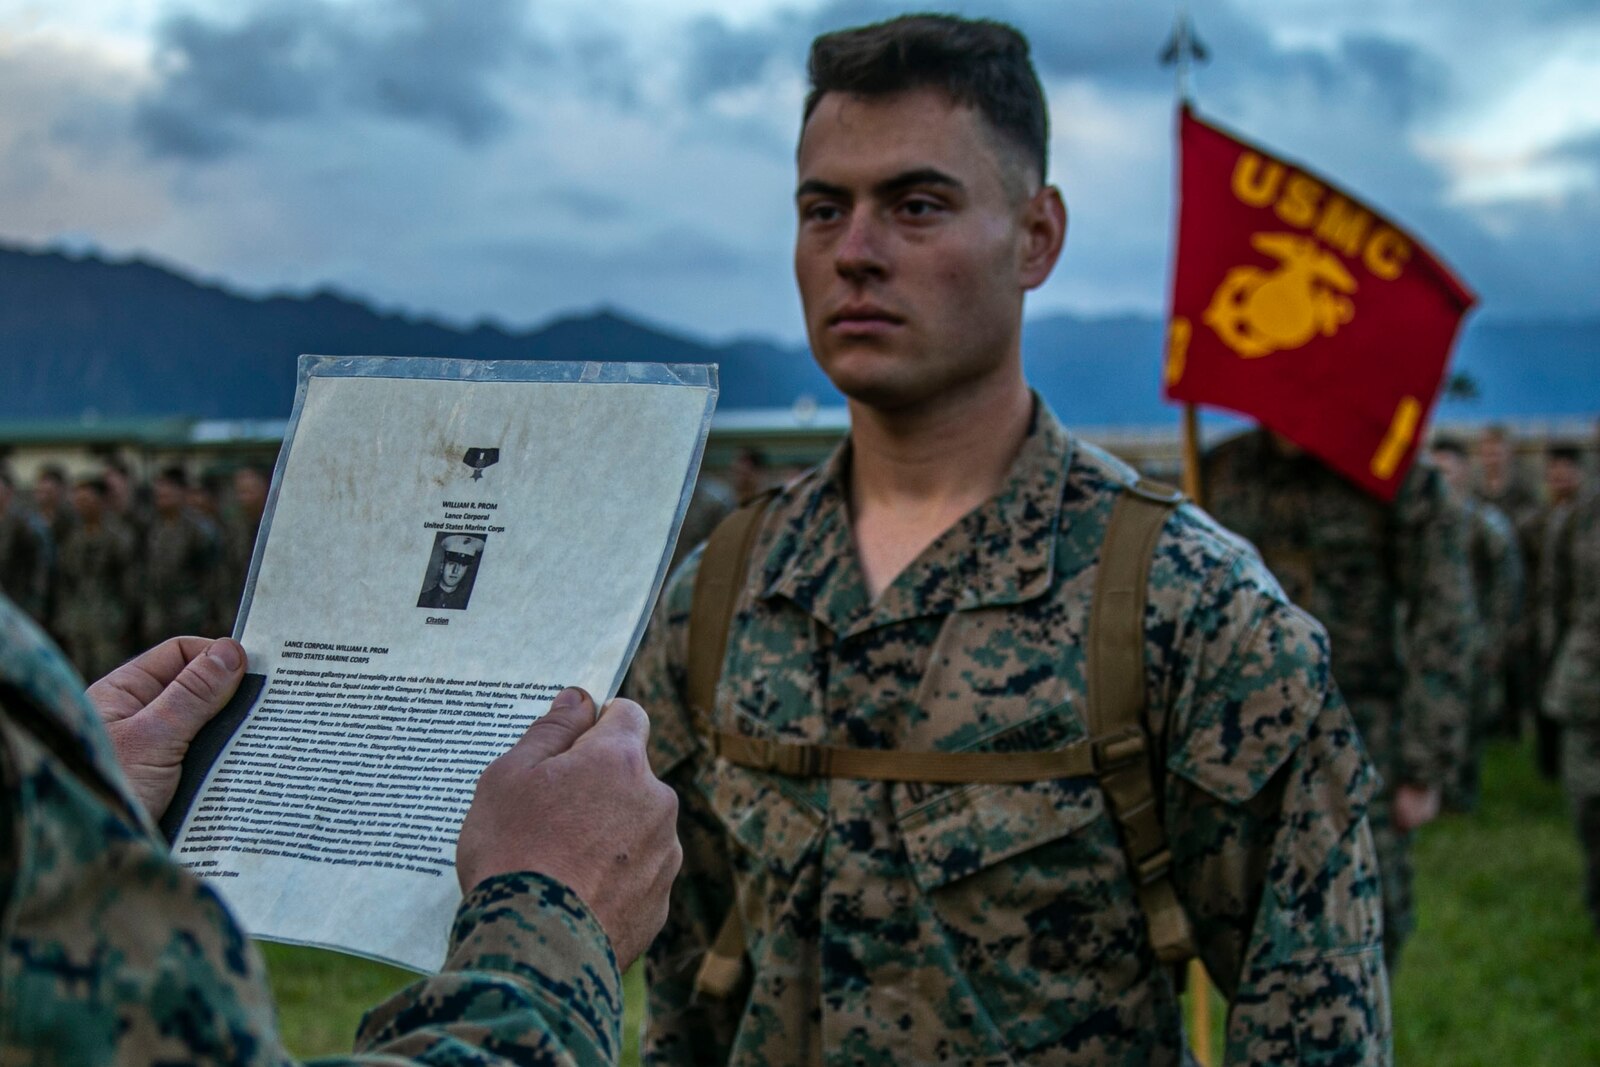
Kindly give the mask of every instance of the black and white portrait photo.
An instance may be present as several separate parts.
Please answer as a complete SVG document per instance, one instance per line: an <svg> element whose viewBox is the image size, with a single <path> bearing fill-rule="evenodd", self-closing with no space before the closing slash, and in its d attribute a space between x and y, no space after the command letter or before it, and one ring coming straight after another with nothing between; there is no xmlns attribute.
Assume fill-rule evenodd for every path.
<svg viewBox="0 0 1600 1067"><path fill-rule="evenodd" d="M442 532L436 535L417 606L421 608L461 610L468 606L486 542L486 535Z"/></svg>

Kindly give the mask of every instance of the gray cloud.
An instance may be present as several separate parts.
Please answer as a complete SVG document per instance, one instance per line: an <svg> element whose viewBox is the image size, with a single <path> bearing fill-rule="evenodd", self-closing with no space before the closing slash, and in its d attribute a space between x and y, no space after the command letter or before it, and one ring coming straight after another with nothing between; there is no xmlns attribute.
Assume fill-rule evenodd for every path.
<svg viewBox="0 0 1600 1067"><path fill-rule="evenodd" d="M152 153L206 160L238 147L252 126L295 119L343 108L431 125L469 145L486 141L506 127L506 110L496 91L496 78L516 60L549 54L525 22L523 0L476 0L470 5L444 0L398 0L386 5L335 8L322 0L267 0L226 21L189 12L172 15L160 26L157 51L159 85L138 102L134 131Z"/></svg>
<svg viewBox="0 0 1600 1067"><path fill-rule="evenodd" d="M602 32L591 31L580 34L566 43L563 50L575 61L571 72L588 95L609 101L623 109L633 109L640 105L638 63L623 40Z"/></svg>
<svg viewBox="0 0 1600 1067"><path fill-rule="evenodd" d="M1356 93L1402 122L1445 97L1444 65L1412 44L1371 35L1346 36L1333 50L1281 47L1257 23L1226 3L1209 8L1198 30L1214 60L1202 76L1209 83L1253 88L1267 94L1286 77L1302 81L1330 99ZM1088 79L1113 90L1168 92L1172 75L1160 67L1157 58L1173 27L1170 13L1160 5L1130 4L1125 0L1078 0L1068 5L1040 0L960 0L942 7L964 16L996 18L1014 24L1029 37L1037 68L1045 79ZM905 9L893 0L834 0L813 11L783 9L761 22L737 27L711 15L689 25L682 87L691 103L702 103L709 95L758 83L777 63L801 70L811 39L819 33L892 17Z"/></svg>
<svg viewBox="0 0 1600 1067"><path fill-rule="evenodd" d="M1172 77L1159 68L1157 57L1173 30L1170 12L1159 6L1145 5L1134 6L1115 0L1090 0L1057 10L1018 8L1014 20L1030 37L1037 66L1043 77L1079 78L1088 77L1125 87L1165 88ZM1198 35L1210 48L1211 38L1202 26ZM1003 19L1012 13L1001 10L994 14Z"/></svg>
<svg viewBox="0 0 1600 1067"><path fill-rule="evenodd" d="M1360 86L1364 98L1386 102L1390 118L1399 123L1409 122L1444 102L1449 95L1448 72L1440 60L1409 44L1368 36L1355 36L1341 42L1340 55L1347 78Z"/></svg>
<svg viewBox="0 0 1600 1067"><path fill-rule="evenodd" d="M684 91L690 100L697 103L718 92L756 83L764 76L768 63L778 51L781 39L787 35L768 27L745 29L731 27L718 17L702 17L693 21L687 29L689 56L684 73Z"/></svg>
<svg viewBox="0 0 1600 1067"><path fill-rule="evenodd" d="M588 222L612 222L628 218L633 212L630 204L622 198L582 186L556 186L545 189L542 194L544 199L560 208L575 219Z"/></svg>
<svg viewBox="0 0 1600 1067"><path fill-rule="evenodd" d="M1561 163L1574 163L1595 168L1600 177L1600 129L1559 142L1540 155L1547 161Z"/></svg>

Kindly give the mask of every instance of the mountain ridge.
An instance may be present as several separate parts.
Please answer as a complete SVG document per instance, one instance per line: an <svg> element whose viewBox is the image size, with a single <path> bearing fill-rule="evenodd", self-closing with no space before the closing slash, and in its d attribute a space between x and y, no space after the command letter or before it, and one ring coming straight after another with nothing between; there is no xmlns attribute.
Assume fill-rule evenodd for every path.
<svg viewBox="0 0 1600 1067"><path fill-rule="evenodd" d="M287 415L294 393L296 356L305 352L333 355L409 354L482 359L623 360L720 363L721 408L788 407L805 394L827 407L844 402L803 349L752 336L712 343L675 328L657 325L609 305L558 315L535 327L517 331L485 317L467 326L399 309L382 309L328 285L303 294L278 291L253 297L224 282L198 280L140 256L115 261L94 253L26 249L0 243L0 419L77 420L84 417L166 416L253 418ZM1024 326L1024 359L1030 381L1068 423L1107 426L1170 422L1174 409L1158 397L1163 325L1158 317L1128 313L1090 318L1060 313L1030 317ZM1558 417L1600 412L1600 318L1536 319L1478 314L1464 328L1452 369L1472 376L1481 394L1477 402L1445 401L1444 418Z"/></svg>

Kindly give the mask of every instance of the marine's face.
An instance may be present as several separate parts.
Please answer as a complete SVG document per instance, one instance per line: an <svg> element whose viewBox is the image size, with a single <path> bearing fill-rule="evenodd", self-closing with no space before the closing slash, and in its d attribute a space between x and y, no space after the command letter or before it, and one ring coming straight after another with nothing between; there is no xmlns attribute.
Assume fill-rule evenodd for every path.
<svg viewBox="0 0 1600 1067"><path fill-rule="evenodd" d="M1497 436L1487 435L1479 441L1477 456L1480 465L1486 477L1497 481L1508 468L1510 452L1509 445L1506 440Z"/></svg>
<svg viewBox="0 0 1600 1067"><path fill-rule="evenodd" d="M1440 471L1445 481L1453 491L1459 494L1468 492L1468 468L1465 458L1452 451L1442 449L1431 452L1431 458Z"/></svg>
<svg viewBox="0 0 1600 1067"><path fill-rule="evenodd" d="M1564 458L1554 458L1547 461L1546 472L1546 486L1549 493L1553 498L1560 500L1566 499L1577 491L1581 480L1581 472L1579 466L1571 460Z"/></svg>
<svg viewBox="0 0 1600 1067"><path fill-rule="evenodd" d="M264 510L267 488L263 479L255 470L241 469L234 474L234 496L241 510L246 514L253 517L261 515Z"/></svg>
<svg viewBox="0 0 1600 1067"><path fill-rule="evenodd" d="M471 557L451 553L447 553L444 558L441 575L441 587L448 591L453 591L462 581L470 570L472 563Z"/></svg>
<svg viewBox="0 0 1600 1067"><path fill-rule="evenodd" d="M42 477L35 481L33 488L33 494L36 505L43 510L52 512L58 508L62 500L63 494L63 486L53 478L47 477Z"/></svg>
<svg viewBox="0 0 1600 1067"><path fill-rule="evenodd" d="M1041 241L1037 223L1041 198L1061 207L1055 190L1038 189L1036 176L1021 169L978 112L930 89L879 97L825 94L806 124L799 146L795 270L813 355L837 387L854 400L888 411L911 406L997 373L1019 357L1022 295L1045 280L1059 251L1064 214L1053 241Z"/></svg>
<svg viewBox="0 0 1600 1067"><path fill-rule="evenodd" d="M185 501L185 491L181 486L165 478L157 478L152 485L154 503L158 512L165 516L170 516L181 510Z"/></svg>
<svg viewBox="0 0 1600 1067"><path fill-rule="evenodd" d="M442 548L443 552L440 566L439 585L444 592L452 592L466 580L476 563L483 546L483 540L467 535L453 535L443 540Z"/></svg>
<svg viewBox="0 0 1600 1067"><path fill-rule="evenodd" d="M112 507L121 510L125 510L131 500L131 487L128 479L117 467L107 467L102 475L107 487L107 502Z"/></svg>
<svg viewBox="0 0 1600 1067"><path fill-rule="evenodd" d="M74 509L81 518L91 523L99 520L102 514L104 502L99 492L87 486L75 486L72 492Z"/></svg>

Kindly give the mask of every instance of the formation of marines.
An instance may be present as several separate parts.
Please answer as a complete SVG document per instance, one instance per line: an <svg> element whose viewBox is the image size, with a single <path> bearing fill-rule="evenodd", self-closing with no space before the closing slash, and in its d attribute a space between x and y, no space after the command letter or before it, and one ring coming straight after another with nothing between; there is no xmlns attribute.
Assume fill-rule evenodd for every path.
<svg viewBox="0 0 1600 1067"><path fill-rule="evenodd" d="M648 1064L1185 1063L1177 966L1197 956L1229 1000L1228 1064L1392 1062L1389 977L1412 925L1408 841L1418 826L1476 801L1475 746L1505 724L1540 723L1543 759L1561 771L1587 852L1588 906L1600 916L1600 503L1582 491L1576 455L1551 450L1543 505L1516 489L1501 433L1483 436L1476 489L1462 444L1442 440L1389 505L1368 498L1282 437L1255 431L1219 445L1204 459L1204 501L1188 501L1067 431L1022 375L1022 298L1049 278L1067 235L1063 197L1048 181L1049 116L1025 38L1003 23L912 15L816 39L797 155L795 270L813 355L850 404L850 435L823 465L735 510L673 573L628 684L650 715L649 766L674 791L683 866L646 959ZM228 549L216 512L181 504L181 471L153 486L153 509L131 515L115 473L74 483L46 470L27 510L13 496L0 517L0 575L9 595L48 622L89 673L127 648L107 639L222 620L212 587ZM537 1063L567 1061L574 1034L600 1062L616 1058L616 964L578 886L503 872L469 892L456 933L509 914L506 938L464 964L511 978L492 998L478 976L432 980L367 1021L432 1062L478 1062L475 1049ZM87 708L5 608L4 692L34 692L109 766ZM14 944L116 943L92 978L160 956L164 941L147 908L138 946L120 929L50 930L33 884L9 904L24 920ZM11 950L6 985L60 1006L52 953ZM22 737L6 705L5 742L30 779L64 778L82 766ZM45 872L63 882L132 843L161 865L133 814L104 847ZM496 1025L466 1026L449 1053L401 1039L409 1026L445 1027L483 1009ZM437 588L457 588L473 564L472 545L446 544ZM131 810L113 766L109 789L35 792ZM271 1050L270 1022L241 1018L228 1040ZM205 946L239 936L220 907L199 923ZM147 1036L137 996L118 1006L134 1022L101 1049ZM196 918L186 911L165 944L194 943ZM109 908L126 899L111 879L96 884ZM212 983L260 994L253 974Z"/></svg>
<svg viewBox="0 0 1600 1067"><path fill-rule="evenodd" d="M59 466L42 467L31 486L20 490L11 474L0 467L0 590L55 638L85 677L101 677L136 652L176 635L230 633L265 504L270 475L254 465L237 468L226 481L214 474L193 480L181 465L162 468L145 488L134 485L124 464L117 461L71 480Z"/></svg>

